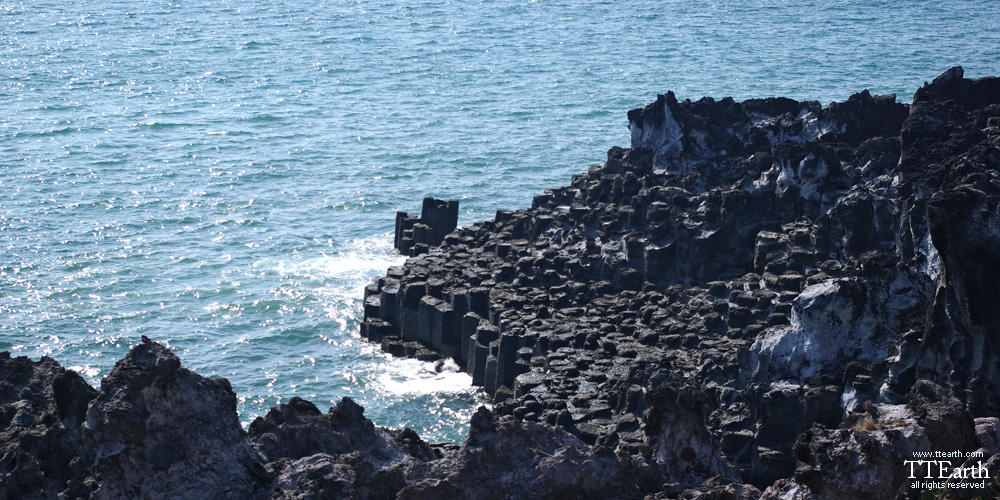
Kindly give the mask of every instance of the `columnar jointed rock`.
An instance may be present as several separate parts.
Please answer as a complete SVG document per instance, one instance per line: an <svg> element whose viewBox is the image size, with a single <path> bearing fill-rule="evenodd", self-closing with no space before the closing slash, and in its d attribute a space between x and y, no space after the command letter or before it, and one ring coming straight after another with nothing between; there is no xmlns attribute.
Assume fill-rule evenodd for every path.
<svg viewBox="0 0 1000 500"><path fill-rule="evenodd" d="M409 260L369 286L362 334L397 355L452 356L495 397L499 414L562 425L587 442L635 453L646 441L640 429L654 390L664 384L703 387L709 428L725 456L747 480L762 487L794 473L796 437L817 423L831 428L866 403L900 404L918 378L928 378L952 390L977 418L1000 415L1000 398L987 388L1000 386L1000 291L990 285L1000 265L1000 79L965 80L957 67L918 91L911 106L865 91L828 107L786 99L678 101L671 92L629 115L631 149L612 148L605 163L573 177L572 184L536 196L531 209L498 212L495 219L455 230L433 251Z"/></svg>
<svg viewBox="0 0 1000 500"><path fill-rule="evenodd" d="M447 201L437 200L429 197L424 199L420 218L412 216L404 212L397 212L394 239L394 246L401 254L409 256L419 255L440 244L448 233L452 232L457 227L458 213L458 200Z"/></svg>
<svg viewBox="0 0 1000 500"><path fill-rule="evenodd" d="M799 437L794 450L799 461L793 477L779 481L764 492L738 481L704 424L705 400L693 388L667 385L650 395L651 405L644 429L647 439L634 453L588 444L558 427L499 415L481 407L472 418L469 435L461 447L427 445L412 431L379 429L363 416L363 409L346 397L325 415L312 404L296 397L257 419L244 434L235 418L234 397L225 379L208 380L180 367L178 358L159 345L146 340L121 361L97 392L49 358L36 362L0 353L0 417L0 499L112 498L431 499L635 499L692 498L736 500L783 499L898 498L913 492L897 473L920 453L946 450L976 458L949 462L949 468L961 466L971 474L989 474L970 495L988 495L1000 488L1000 419L973 419L958 400L932 381L917 381L904 404L866 404L864 411L848 416L838 430L817 424ZM913 469L921 475L933 469L921 462ZM619 420L618 427L638 424Z"/></svg>

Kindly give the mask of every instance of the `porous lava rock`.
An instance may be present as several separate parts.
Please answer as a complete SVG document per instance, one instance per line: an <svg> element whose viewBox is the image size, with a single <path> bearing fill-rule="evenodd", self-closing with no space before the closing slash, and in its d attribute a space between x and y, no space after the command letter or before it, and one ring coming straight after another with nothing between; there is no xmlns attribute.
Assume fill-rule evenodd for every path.
<svg viewBox="0 0 1000 500"><path fill-rule="evenodd" d="M484 407L473 416L469 437L459 451L443 459L429 462L412 470L410 474L412 482L401 491L398 498L414 500L495 499L518 498L522 499L597 498L615 499L640 498L646 493L658 490L662 480L656 468L647 460L603 448L590 446L563 430L532 422L521 422L510 416L497 417Z"/></svg>
<svg viewBox="0 0 1000 500"><path fill-rule="evenodd" d="M85 473L96 456L88 434L84 428L87 405L98 394L79 374L62 368L55 360L45 357L36 363L25 357L12 358L7 351L0 354L0 498L51 499L62 497L86 497L94 485L85 480Z"/></svg>

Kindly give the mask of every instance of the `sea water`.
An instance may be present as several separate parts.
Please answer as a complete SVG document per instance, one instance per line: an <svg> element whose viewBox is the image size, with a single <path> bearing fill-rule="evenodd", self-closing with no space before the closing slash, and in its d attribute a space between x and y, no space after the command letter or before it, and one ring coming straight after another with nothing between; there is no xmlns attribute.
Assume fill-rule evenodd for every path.
<svg viewBox="0 0 1000 500"><path fill-rule="evenodd" d="M379 426L412 427L429 440L462 441L470 413L485 400L457 368L391 358L357 336L363 285L401 261L389 243L396 209L417 212L424 196L461 200L461 225L530 204L531 197L602 161L609 146L628 146L626 112L672 89L681 99L784 96L830 103L866 88L907 101L918 86L956 64L972 77L1000 74L1000 3L994 0L932 1L570 1L566 0L424 1L237 1L0 0L0 349L32 357L51 356L96 384L143 334L172 348L187 367L209 377L227 377L238 395L242 423L297 395L325 409L346 395L357 400Z"/></svg>

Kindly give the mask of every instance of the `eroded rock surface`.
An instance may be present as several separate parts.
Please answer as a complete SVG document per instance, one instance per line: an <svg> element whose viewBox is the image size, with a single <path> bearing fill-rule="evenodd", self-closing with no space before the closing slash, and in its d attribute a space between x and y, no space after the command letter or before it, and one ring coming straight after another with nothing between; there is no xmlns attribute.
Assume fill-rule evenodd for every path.
<svg viewBox="0 0 1000 500"><path fill-rule="evenodd" d="M473 417L470 434L463 447L455 454L413 469L410 474L412 482L400 492L400 499L496 499L605 498L609 499L638 498L651 491L657 491L663 479L656 468L643 458L614 453L611 449L591 447L563 430L532 422L521 422L510 416L497 417L482 407Z"/></svg>
<svg viewBox="0 0 1000 500"><path fill-rule="evenodd" d="M666 385L653 392L641 430L647 437L634 453L604 445L592 446L558 426L501 416L481 407L472 418L469 436L461 446L430 446L411 431L381 429L362 416L364 410L347 397L324 414L312 404L296 397L253 422L248 433L243 433L235 417L234 395L225 379L207 379L181 367L178 358L160 345L146 340L119 362L97 392L49 358L37 362L1 354L0 415L5 416L0 474L0 499L101 498L442 499L701 499L752 500L759 499L910 498L903 461L920 453L947 450L977 457L954 461L952 467L989 471L980 488L963 491L965 498L990 495L1000 487L1000 419L974 419L962 403L942 386L927 380L917 381L903 404L867 404L834 429L817 424L799 436L794 448L798 463L793 476L778 481L764 492L741 481L705 424L706 400L695 388ZM914 469L919 476L935 468L921 463Z"/></svg>
<svg viewBox="0 0 1000 500"><path fill-rule="evenodd" d="M236 397L226 379L207 379L181 367L180 359L167 349L144 338L112 371L103 381L96 399L90 403L85 426L95 445L97 459L92 468L92 474L98 486L92 497L96 499L165 498L212 498L243 499L261 497L271 479L264 469L262 461L243 436L236 414Z"/></svg>
<svg viewBox="0 0 1000 500"><path fill-rule="evenodd" d="M76 373L64 369L51 358L43 358L35 363L25 357L12 358L9 353L3 351L0 355L0 498L54 499L60 497L78 497L88 495L94 484L85 480L84 472L96 457L90 437L83 427L88 403L98 394Z"/></svg>
<svg viewBox="0 0 1000 500"><path fill-rule="evenodd" d="M978 427L963 404L942 387L927 380L920 380L913 386L905 404L869 404L864 411L849 415L838 429L827 429L818 424L800 436L794 448L800 462L792 478L781 480L765 492L761 499L804 498L820 500L850 498L890 499L916 497L921 488L911 488L913 481L928 481L928 476L944 483L941 477L942 464L937 460L931 461L936 451L949 456L945 467L951 475L957 469L965 468L977 477L951 478L953 482L981 483L983 487L962 489L949 496L961 498L992 498L998 490L996 456L979 436L989 432ZM990 477L979 477L982 470Z"/></svg>
<svg viewBox="0 0 1000 500"><path fill-rule="evenodd" d="M494 397L498 414L562 426L587 443L637 454L648 436L640 430L660 386L698 387L703 394L709 432L740 479L763 489L796 471L795 440L816 424L831 428L868 405L900 405L920 378L943 386L977 418L998 417L1000 402L993 387L1000 387L1000 290L991 285L1000 269L1000 78L964 79L961 68L953 68L919 90L910 105L865 91L828 107L786 99L678 101L672 92L629 114L631 148L612 148L605 163L573 178L572 184L537 195L530 210L499 211L494 219L456 229L437 247L390 270L367 288L362 334L393 354L420 357L451 356Z"/></svg>
<svg viewBox="0 0 1000 500"><path fill-rule="evenodd" d="M0 499L114 498L129 499L267 499L518 498L638 498L661 490L664 482L676 482L668 469L659 467L650 454L634 456L588 445L559 427L496 416L483 407L474 416L469 437L463 446L429 445L410 429L400 431L377 427L363 415L364 410L347 397L324 414L311 403L295 397L254 421L244 433L237 420L236 397L225 378L207 379L181 367L179 358L161 345L144 338L103 380L100 391L89 387L81 377L47 358L37 362L0 353L0 424L0 451Z"/></svg>
<svg viewBox="0 0 1000 500"><path fill-rule="evenodd" d="M535 198L531 209L498 212L495 219L439 235L453 225L454 206L430 200L426 218L402 216L396 244L417 255L365 288L363 335L394 354L429 359L452 356L496 401L495 408L475 413L468 439L459 447L426 444L412 431L377 428L349 398L324 413L307 400L291 399L242 431L236 417L236 398L225 379L207 379L185 369L171 351L144 338L95 390L47 357L37 362L0 353L0 499L109 498L600 498L773 499L989 497L1000 491L1000 290L993 283L1000 274L1000 79L967 80L956 67L918 90L911 105L863 92L828 107L785 99L683 101L669 93L629 115L632 147L611 149L606 162ZM956 453L964 461L947 466L980 473L975 488L912 487L910 461L936 452Z"/></svg>

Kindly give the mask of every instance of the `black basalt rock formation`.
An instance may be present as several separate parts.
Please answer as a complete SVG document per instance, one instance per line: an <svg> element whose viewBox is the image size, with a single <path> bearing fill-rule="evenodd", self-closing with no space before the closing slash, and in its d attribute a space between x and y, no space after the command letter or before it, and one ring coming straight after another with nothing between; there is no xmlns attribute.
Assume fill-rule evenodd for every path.
<svg viewBox="0 0 1000 500"><path fill-rule="evenodd" d="M346 499L438 498L461 499L508 498L639 498L660 490L665 479L649 457L624 455L592 447L558 427L497 416L482 407L473 419L470 434L463 446L428 445L414 431L379 428L364 416L364 409L346 397L324 414L310 402L295 397L253 421L245 433L237 422L235 395L225 378L207 379L181 367L179 358L166 348L145 338L103 380L99 391L88 386L78 374L65 370L49 357L37 362L0 352L0 499L287 499L327 498Z"/></svg>
<svg viewBox="0 0 1000 500"><path fill-rule="evenodd" d="M562 426L589 444L635 454L649 444L649 425L663 387L697 387L707 429L704 450L717 448L737 473L714 472L764 488L793 474L799 465L794 449L797 439L816 425L831 428L868 405L902 405L918 380L928 379L956 398L977 419L1000 415L1000 399L992 388L1000 386L1000 292L993 284L1000 270L1000 78L964 79L961 68L953 68L917 91L910 105L864 91L829 106L783 99L679 101L672 92L628 114L631 148L611 148L605 162L573 177L571 184L536 195L531 208L498 212L494 219L455 229L440 243L369 285L361 334L396 355L452 357L495 398L497 414Z"/></svg>
<svg viewBox="0 0 1000 500"><path fill-rule="evenodd" d="M346 499L639 499L692 498L750 500L761 498L910 498L903 459L943 450L975 458L956 460L953 465L990 474L966 495L987 497L1000 489L1000 418L973 418L963 403L942 386L927 380L916 381L903 404L869 403L831 428L818 423L799 435L794 445L796 471L764 491L741 481L704 423L709 400L696 387L666 383L647 395L650 409L644 419L617 418L617 430L636 429L645 437L632 453L602 437L595 446L555 425L495 413L483 407L472 418L469 435L462 445L429 445L412 431L379 428L363 416L365 410L346 397L326 413L297 397L255 420L244 434L235 418L234 395L225 379L207 379L181 367L178 358L163 346L147 340L133 349L95 391L49 358L36 362L0 353L0 438L0 499L114 498L243 499L341 498ZM913 466L921 475L938 468L922 462Z"/></svg>
<svg viewBox="0 0 1000 500"><path fill-rule="evenodd" d="M88 402L95 398L97 391L90 387L79 374L64 369L51 358L44 358L35 363L24 357L11 358L9 352L0 353L0 498L19 498L54 499L62 495L68 497L86 497L94 487L82 473L96 457L92 442L84 427Z"/></svg>
<svg viewBox="0 0 1000 500"><path fill-rule="evenodd" d="M85 426L96 447L97 460L92 465L91 472L97 487L91 498L125 499L143 497L174 497L257 498L270 481L257 454L245 440L236 415L236 397L226 379L209 380L181 367L179 358L164 347L143 337L143 342L133 349L102 382L100 391L89 405Z"/></svg>
<svg viewBox="0 0 1000 500"><path fill-rule="evenodd" d="M457 227L458 213L458 200L447 201L437 200L429 197L424 199L420 217L412 216L404 212L397 212L394 237L394 246L402 255L413 256L426 253L429 248L439 245L447 234L451 232Z"/></svg>
<svg viewBox="0 0 1000 500"><path fill-rule="evenodd" d="M913 497L921 489L910 487L914 479L926 481L928 477L939 479L942 464L938 460L930 461L937 453L948 458L947 470L966 468L969 472L966 483L980 486L965 488L957 496L967 498L995 498L1000 483L993 472L997 465L986 466L986 453L976 432L977 426L963 404L943 387L926 380L916 382L907 397L908 403L897 405L868 405L864 411L849 415L839 427L830 429L817 425L800 435L795 445L795 451L799 464L791 478L780 480L763 495L761 499L797 498L818 500L851 498L892 499ZM983 469L993 478L981 477ZM964 482L959 478L948 479L955 483ZM992 428L995 422L980 422ZM946 488L937 488L942 497Z"/></svg>
<svg viewBox="0 0 1000 500"><path fill-rule="evenodd" d="M479 408L463 445L428 445L414 431L378 428L348 397L326 412L295 397L242 430L236 416L236 397L225 378L206 379L182 367L176 354L145 337L95 389L48 357L37 362L0 353L0 500L76 498L405 499L839 499L996 498L1000 489L1000 289L993 285L1000 273L1000 78L968 79L955 67L918 90L911 105L864 91L829 107L786 99L678 101L671 92L629 114L631 148L611 148L605 163L535 197L531 208L497 212L495 219L457 228L457 204L426 199L423 217L398 216L396 247L412 257L366 287L361 334L394 354L428 360L452 357L495 399L494 409Z"/></svg>
<svg viewBox="0 0 1000 500"><path fill-rule="evenodd" d="M410 470L411 481L399 494L398 499L426 500L485 499L547 499L570 498L607 499L641 498L646 494L659 489L662 482L659 472L647 458L617 455L610 450L591 447L563 430L532 422L521 422L510 416L498 417L481 407L473 418L469 438L458 452L444 459L425 463Z"/></svg>

